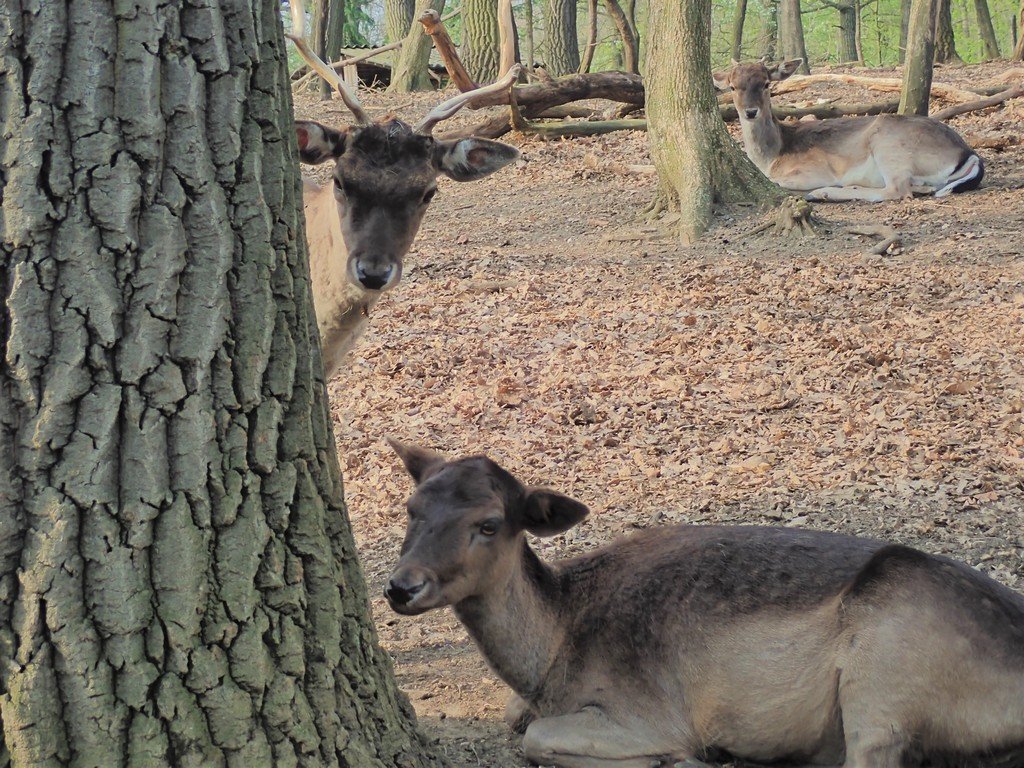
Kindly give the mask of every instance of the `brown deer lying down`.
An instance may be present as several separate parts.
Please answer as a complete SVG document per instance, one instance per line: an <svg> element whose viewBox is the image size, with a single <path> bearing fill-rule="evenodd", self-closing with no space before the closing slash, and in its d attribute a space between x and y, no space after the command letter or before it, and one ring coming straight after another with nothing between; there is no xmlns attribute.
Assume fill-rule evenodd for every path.
<svg viewBox="0 0 1024 768"><path fill-rule="evenodd" d="M984 163L952 127L928 117L890 115L839 118L808 122L784 123L776 119L771 111L770 82L785 80L795 72L802 58L770 66L764 63L734 64L729 70L714 74L716 86L724 90L731 88L739 118L746 153L765 175L787 190L803 192L808 200L853 200L878 201L910 197L913 193L932 194L937 197L978 188L984 175Z"/></svg>
<svg viewBox="0 0 1024 768"><path fill-rule="evenodd" d="M640 532L573 560L543 563L527 543L524 532L547 537L569 529L589 514L585 505L550 490L527 487L488 458L476 456L449 462L431 451L392 442L418 486L408 503L408 526L399 561L384 592L393 610L409 616L450 604L496 673L515 690L529 719L523 746L530 761L567 768L647 768L680 760L731 756L752 760L868 768L895 768L902 765L1024 765L1024 598L964 564L897 545L829 533L781 528L672 526Z"/></svg>
<svg viewBox="0 0 1024 768"><path fill-rule="evenodd" d="M457 181L473 181L486 177L520 157L517 148L487 139L436 140L430 135L434 126L480 95L508 89L518 76L518 64L495 84L456 96L435 108L415 128L395 118L374 124L340 76L312 52L302 37L305 20L302 0L292 0L293 34L289 35L308 64L337 89L357 124L339 131L311 121L295 121L301 161L308 164L335 162L332 183L322 187L304 180L303 195L313 297L322 344L325 370L328 378L340 368L344 356L365 327L370 308L379 300L382 292L394 287L401 278L403 258L411 247L426 210L437 189L437 177L442 174Z"/></svg>

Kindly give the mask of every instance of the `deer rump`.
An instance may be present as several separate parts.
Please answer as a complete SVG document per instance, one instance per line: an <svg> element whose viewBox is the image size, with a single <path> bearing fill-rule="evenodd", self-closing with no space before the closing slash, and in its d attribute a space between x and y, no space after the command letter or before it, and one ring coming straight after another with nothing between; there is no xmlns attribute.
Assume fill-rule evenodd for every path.
<svg viewBox="0 0 1024 768"><path fill-rule="evenodd" d="M647 734L650 756L721 758L867 766L928 765L1023 765L1024 757L1024 598L961 563L897 545L827 533L751 527L681 527L649 531L556 567L552 580L537 587L559 603L579 606L541 692L525 695L535 716L549 717L596 705L634 735ZM880 739L879 745L848 754L852 739ZM555 752L535 756L562 766Z"/></svg>

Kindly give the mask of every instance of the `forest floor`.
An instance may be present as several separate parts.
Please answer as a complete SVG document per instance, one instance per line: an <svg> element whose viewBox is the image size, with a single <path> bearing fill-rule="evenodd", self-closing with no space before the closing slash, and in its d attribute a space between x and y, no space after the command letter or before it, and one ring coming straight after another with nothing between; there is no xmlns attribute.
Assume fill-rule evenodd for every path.
<svg viewBox="0 0 1024 768"><path fill-rule="evenodd" d="M820 237L796 240L747 233L765 217L753 211L723 211L709 235L687 248L640 217L655 191L655 177L631 172L626 166L651 163L643 132L550 142L509 135L525 154L519 164L474 185L443 181L407 263L402 284L379 303L348 367L330 386L333 420L352 522L370 588L379 634L424 729L455 768L512 768L527 764L501 719L508 688L492 674L448 608L415 618L397 617L380 596L404 535L404 504L412 485L384 436L427 445L452 456L484 451L528 484L548 485L590 505L592 517L562 537L532 542L546 559L576 554L636 529L673 523L749 523L810 527L883 538L958 557L1019 590L1024 586L1024 148L1024 101L951 121L973 144L1009 143L1005 150L979 149L987 167L983 189L966 194L877 204L822 204L815 207L826 228ZM894 254L865 255L871 241L842 232L845 225L891 224L904 240ZM411 121L441 97L366 95L371 115L393 111ZM852 103L892 97L832 83L793 94L778 102L804 104L826 97ZM936 70L936 81L987 86L1010 68L1007 63ZM339 102L321 103L299 96L296 113L340 125L347 117ZM480 118L470 113L453 122L467 126Z"/></svg>

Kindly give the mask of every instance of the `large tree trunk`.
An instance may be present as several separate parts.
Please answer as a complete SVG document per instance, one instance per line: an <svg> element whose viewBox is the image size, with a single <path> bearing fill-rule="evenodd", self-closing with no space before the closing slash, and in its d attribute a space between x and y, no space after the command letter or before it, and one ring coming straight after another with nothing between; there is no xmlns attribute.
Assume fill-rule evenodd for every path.
<svg viewBox="0 0 1024 768"><path fill-rule="evenodd" d="M401 47L397 62L392 70L391 81L388 88L388 92L409 92L433 89L428 67L432 40L416 22L410 28ZM417 0L414 16L418 20L426 10L435 10L440 16L443 12L446 0Z"/></svg>
<svg viewBox="0 0 1024 768"><path fill-rule="evenodd" d="M951 0L936 0L937 13L935 19L934 61L938 63L962 63L962 59L956 50L955 41L951 18Z"/></svg>
<svg viewBox="0 0 1024 768"><path fill-rule="evenodd" d="M682 0L669 3L651 3L650 27L659 33L648 37L647 56L646 103L652 157L659 174L659 204L679 212L679 235L685 243L695 241L710 225L714 202L768 202L779 198L782 194L748 159L726 131L712 86L710 62L711 0Z"/></svg>
<svg viewBox="0 0 1024 768"><path fill-rule="evenodd" d="M580 56L578 48L576 18L576 0L548 0L546 24L545 64L548 72L553 76L560 76L577 72L580 64Z"/></svg>
<svg viewBox="0 0 1024 768"><path fill-rule="evenodd" d="M375 635L342 495L311 299L285 51L278 1L180 4L135 3L131 14L108 2L12 2L1 8L0 187L0 602L0 756L17 768L222 768L268 766L437 766L417 735Z"/></svg>
<svg viewBox="0 0 1024 768"><path fill-rule="evenodd" d="M988 0L974 0L974 4L980 32L985 51L986 60L991 60L998 59L1000 55L997 39L991 17Z"/></svg>
<svg viewBox="0 0 1024 768"><path fill-rule="evenodd" d="M605 6L609 17L615 26L623 45L622 51L623 61L622 70L631 73L639 73L638 44L634 31L628 17L616 0L605 0Z"/></svg>
<svg viewBox="0 0 1024 768"><path fill-rule="evenodd" d="M462 0L462 40L459 55L471 78L478 83L490 83L498 78L500 38L498 24L498 0Z"/></svg>
<svg viewBox="0 0 1024 768"><path fill-rule="evenodd" d="M327 62L337 61L341 56L341 50L343 46L344 16L345 0L317 0L313 6L312 38L316 43L316 50L321 59ZM322 101L330 99L333 89L321 78L316 78Z"/></svg>
<svg viewBox="0 0 1024 768"><path fill-rule="evenodd" d="M385 16L385 30L388 43L396 42L403 39L409 32L414 19L415 0L385 0L384 4Z"/></svg>
<svg viewBox="0 0 1024 768"><path fill-rule="evenodd" d="M747 4L747 0L737 0L733 20L731 46L731 59L738 62L742 60L742 47L744 26L746 17Z"/></svg>
<svg viewBox="0 0 1024 768"><path fill-rule="evenodd" d="M803 59L803 64L799 67L798 72L805 75L810 73L805 43L802 21L800 0L780 0L779 39L781 58L786 59Z"/></svg>
<svg viewBox="0 0 1024 768"><path fill-rule="evenodd" d="M939 0L912 0L907 45L907 60L904 68L903 83L899 108L899 114L928 115L933 66L935 25L934 20L934 11Z"/></svg>

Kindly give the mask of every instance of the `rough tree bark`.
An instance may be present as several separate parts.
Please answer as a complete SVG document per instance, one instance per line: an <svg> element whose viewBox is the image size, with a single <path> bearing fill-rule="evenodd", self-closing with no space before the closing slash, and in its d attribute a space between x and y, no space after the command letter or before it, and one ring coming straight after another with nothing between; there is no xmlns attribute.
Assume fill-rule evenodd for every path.
<svg viewBox="0 0 1024 768"><path fill-rule="evenodd" d="M398 59L393 68L388 92L408 92L429 90L433 88L429 73L428 66L432 42L430 38L419 24L414 23L410 28L402 45ZM414 18L418 19L427 10L435 10L439 16L444 12L445 0L417 0Z"/></svg>
<svg viewBox="0 0 1024 768"><path fill-rule="evenodd" d="M746 17L747 4L747 0L737 0L733 20L731 47L731 58L735 61L742 61L742 47L744 26Z"/></svg>
<svg viewBox="0 0 1024 768"><path fill-rule="evenodd" d="M678 2L651 4L650 28L658 30L658 34L649 36L647 54L646 105L652 157L659 175L659 192L654 209L665 208L679 212L679 235L684 242L694 242L710 225L714 202L747 202L768 203L781 199L782 191L762 175L730 137L721 118L712 84L710 60L711 0L682 0Z"/></svg>
<svg viewBox="0 0 1024 768"><path fill-rule="evenodd" d="M780 0L779 23L779 46L782 59L803 59L803 63L797 71L801 74L810 74L803 29L800 0Z"/></svg>
<svg viewBox="0 0 1024 768"><path fill-rule="evenodd" d="M312 39L316 44L316 50L321 59L327 62L339 60L343 43L344 19L345 0L316 0L313 6L312 21ZM315 78L322 101L331 99L333 89L321 78Z"/></svg>
<svg viewBox="0 0 1024 768"><path fill-rule="evenodd" d="M409 33L414 17L415 4L413 0L385 0L384 4L385 18L385 30L387 42L395 42L403 39Z"/></svg>
<svg viewBox="0 0 1024 768"><path fill-rule="evenodd" d="M904 67L903 80L899 110L900 114L928 115L933 67L935 25L934 20L934 13L939 0L912 0L907 43L907 59Z"/></svg>
<svg viewBox="0 0 1024 768"><path fill-rule="evenodd" d="M988 3L988 0L974 0L974 5L985 53L986 60L991 60L998 59L1000 55L998 43L993 24Z"/></svg>
<svg viewBox="0 0 1024 768"><path fill-rule="evenodd" d="M577 72L580 64L580 56L578 48L575 0L548 0L545 36L545 63L548 73L555 77Z"/></svg>
<svg viewBox="0 0 1024 768"><path fill-rule="evenodd" d="M17 768L237 768L261 766L433 767L377 643L351 535L327 407L305 250L299 179L279 2L134 3L131 14L108 2L9 2L0 7L0 121L0 369L0 754Z"/></svg>
<svg viewBox="0 0 1024 768"><path fill-rule="evenodd" d="M938 63L964 63L956 49L954 33L951 18L951 0L936 0L936 9L934 43L934 60Z"/></svg>
<svg viewBox="0 0 1024 768"><path fill-rule="evenodd" d="M490 83L498 78L500 38L498 24L498 0L462 0L462 39L459 55L471 78L478 83Z"/></svg>

